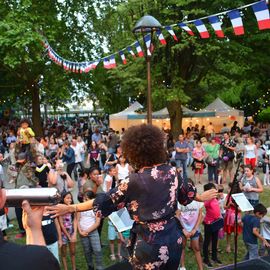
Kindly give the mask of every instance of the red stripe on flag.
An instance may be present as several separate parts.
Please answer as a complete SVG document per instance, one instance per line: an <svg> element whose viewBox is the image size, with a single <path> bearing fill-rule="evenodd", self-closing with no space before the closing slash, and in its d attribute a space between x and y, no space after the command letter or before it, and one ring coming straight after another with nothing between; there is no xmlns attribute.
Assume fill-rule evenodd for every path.
<svg viewBox="0 0 270 270"><path fill-rule="evenodd" d="M244 33L244 27L242 26L237 26L239 27L234 27L235 36L236 35L243 35Z"/></svg>
<svg viewBox="0 0 270 270"><path fill-rule="evenodd" d="M269 29L270 29L270 19L265 19L267 20L262 20L258 21L258 25L260 30Z"/></svg>
<svg viewBox="0 0 270 270"><path fill-rule="evenodd" d="M205 32L199 32L199 33L202 39L203 38L209 38L210 36L208 32L207 31Z"/></svg>
<svg viewBox="0 0 270 270"><path fill-rule="evenodd" d="M144 57L144 55L143 51L139 51L138 54L139 57Z"/></svg>
<svg viewBox="0 0 270 270"><path fill-rule="evenodd" d="M224 38L225 37L223 31L221 30L215 30L216 36L220 38Z"/></svg>

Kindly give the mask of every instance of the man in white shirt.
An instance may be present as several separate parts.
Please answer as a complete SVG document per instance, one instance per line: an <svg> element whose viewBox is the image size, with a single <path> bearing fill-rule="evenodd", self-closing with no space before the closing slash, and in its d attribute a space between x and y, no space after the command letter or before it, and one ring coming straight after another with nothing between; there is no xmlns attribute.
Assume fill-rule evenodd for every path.
<svg viewBox="0 0 270 270"><path fill-rule="evenodd" d="M74 151L75 155L75 165L73 170L75 181L79 180L78 179L78 175L77 172L79 166L82 171L83 167L83 162L81 153L82 149L80 145L78 144L76 139L74 137L71 142L71 147Z"/></svg>
<svg viewBox="0 0 270 270"><path fill-rule="evenodd" d="M208 136L213 136L215 132L214 127L212 123L213 122L210 122L206 129L206 132Z"/></svg>

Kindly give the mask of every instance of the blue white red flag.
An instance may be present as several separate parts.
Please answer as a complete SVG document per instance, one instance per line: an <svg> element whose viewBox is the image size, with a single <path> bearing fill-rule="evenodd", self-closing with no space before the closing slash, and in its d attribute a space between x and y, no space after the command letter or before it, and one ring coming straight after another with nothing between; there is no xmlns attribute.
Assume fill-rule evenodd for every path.
<svg viewBox="0 0 270 270"><path fill-rule="evenodd" d="M135 41L135 46L139 57L143 57L144 55L144 54L140 45L138 41L136 43Z"/></svg>
<svg viewBox="0 0 270 270"><path fill-rule="evenodd" d="M165 28L173 37L175 41L178 41L178 39L174 31L171 26L165 26Z"/></svg>
<svg viewBox="0 0 270 270"><path fill-rule="evenodd" d="M157 29L156 34L159 40L162 45L166 45L166 41L161 31L162 30L158 30Z"/></svg>
<svg viewBox="0 0 270 270"><path fill-rule="evenodd" d="M106 56L103 60L104 68L106 69L110 69L111 67L110 59L107 57Z"/></svg>
<svg viewBox="0 0 270 270"><path fill-rule="evenodd" d="M270 19L269 10L267 5L265 1L260 1L262 2L258 2L252 5L252 8L255 14L258 24L259 29L262 30L266 29L270 29Z"/></svg>
<svg viewBox="0 0 270 270"><path fill-rule="evenodd" d="M124 65L128 63L127 62L124 52L122 50L118 52L120 53L119 54Z"/></svg>
<svg viewBox="0 0 270 270"><path fill-rule="evenodd" d="M144 36L144 41L146 45L147 51L147 55L150 56L151 56L151 51L150 53L151 47L151 34L148 34Z"/></svg>
<svg viewBox="0 0 270 270"><path fill-rule="evenodd" d="M194 34L192 30L184 23L178 23L179 28L180 27L188 33L189 35L194 36Z"/></svg>
<svg viewBox="0 0 270 270"><path fill-rule="evenodd" d="M64 70L67 70L67 65L66 61L63 61L63 66Z"/></svg>
<svg viewBox="0 0 270 270"><path fill-rule="evenodd" d="M135 58L136 58L136 56L131 47L132 46L128 46L127 49L128 52Z"/></svg>
<svg viewBox="0 0 270 270"><path fill-rule="evenodd" d="M88 73L90 70L95 69L99 62L99 60L94 60L96 61L87 62L85 66L84 71L86 73Z"/></svg>
<svg viewBox="0 0 270 270"><path fill-rule="evenodd" d="M233 10L228 13L229 18L230 18L232 25L233 26L235 35L243 35L244 33L244 29L242 20L241 15L239 11L240 10Z"/></svg>
<svg viewBox="0 0 270 270"><path fill-rule="evenodd" d="M110 61L110 68L113 69L111 68L116 68L116 66L115 55L111 55L110 58L109 63Z"/></svg>
<svg viewBox="0 0 270 270"><path fill-rule="evenodd" d="M212 16L208 18L209 21L215 32L217 37L222 38L224 38L224 34L221 27L222 23L218 17L219 16Z"/></svg>
<svg viewBox="0 0 270 270"><path fill-rule="evenodd" d="M202 21L202 20L199 19L195 21L194 24L197 29L199 33L201 38L209 38L210 36L208 31L206 27Z"/></svg>

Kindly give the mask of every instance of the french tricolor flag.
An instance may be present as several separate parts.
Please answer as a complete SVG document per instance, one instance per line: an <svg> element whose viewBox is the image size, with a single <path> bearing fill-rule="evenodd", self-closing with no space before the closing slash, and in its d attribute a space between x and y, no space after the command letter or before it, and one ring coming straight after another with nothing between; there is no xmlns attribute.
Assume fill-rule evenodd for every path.
<svg viewBox="0 0 270 270"><path fill-rule="evenodd" d="M148 35L144 36L144 41L146 45L147 51L147 55L151 56L150 47L151 49L151 34L146 34Z"/></svg>
<svg viewBox="0 0 270 270"><path fill-rule="evenodd" d="M216 34L216 36L220 38L224 38L224 34L221 27L222 23L218 17L216 16L212 16L208 18L208 19Z"/></svg>
<svg viewBox="0 0 270 270"><path fill-rule="evenodd" d="M208 31L206 27L202 21L203 20L199 20L199 19L194 22L194 23L202 39L203 38L209 38L210 36Z"/></svg>
<svg viewBox="0 0 270 270"><path fill-rule="evenodd" d="M86 73L93 69L95 69L99 62L99 60L94 60L96 61L92 61L87 63L85 68L84 69L85 74Z"/></svg>
<svg viewBox="0 0 270 270"><path fill-rule="evenodd" d="M258 26L260 30L269 29L270 29L270 19L269 10L267 5L265 1L260 1L262 2L258 2L252 5L253 10L255 14L256 18L258 22Z"/></svg>
<svg viewBox="0 0 270 270"><path fill-rule="evenodd" d="M67 70L67 65L66 61L63 61L63 66L64 70Z"/></svg>
<svg viewBox="0 0 270 270"><path fill-rule="evenodd" d="M109 62L110 60L110 68L116 68L116 66L115 55L111 55L110 58Z"/></svg>
<svg viewBox="0 0 270 270"><path fill-rule="evenodd" d="M228 13L228 15L231 21L232 25L234 29L235 35L243 35L244 33L244 29L242 20L241 15L239 11L240 10L233 10Z"/></svg>
<svg viewBox="0 0 270 270"><path fill-rule="evenodd" d="M127 62L124 52L122 51L123 50L119 51L119 54L121 58L124 65L128 63Z"/></svg>
<svg viewBox="0 0 270 270"><path fill-rule="evenodd" d="M161 31L162 30L158 30L157 29L156 34L159 40L162 45L166 45L166 41Z"/></svg>
<svg viewBox="0 0 270 270"><path fill-rule="evenodd" d="M131 47L129 46L128 45L127 50L135 59L136 57L136 56Z"/></svg>
<svg viewBox="0 0 270 270"><path fill-rule="evenodd" d="M138 41L135 43L135 46L139 57L143 57L144 55L144 54L140 45Z"/></svg>
<svg viewBox="0 0 270 270"><path fill-rule="evenodd" d="M178 41L178 39L176 35L171 26L165 26L165 28L173 37L175 41Z"/></svg>
<svg viewBox="0 0 270 270"><path fill-rule="evenodd" d="M104 58L103 60L103 64L105 69L110 69L110 60L108 58Z"/></svg>
<svg viewBox="0 0 270 270"><path fill-rule="evenodd" d="M188 33L189 35L194 36L194 34L192 30L184 23L178 23L179 28L180 27Z"/></svg>

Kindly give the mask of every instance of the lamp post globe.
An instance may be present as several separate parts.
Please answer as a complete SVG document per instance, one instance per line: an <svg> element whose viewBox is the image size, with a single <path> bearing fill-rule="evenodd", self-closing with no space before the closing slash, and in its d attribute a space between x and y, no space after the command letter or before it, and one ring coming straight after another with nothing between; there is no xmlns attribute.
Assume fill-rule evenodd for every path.
<svg viewBox="0 0 270 270"><path fill-rule="evenodd" d="M140 38L141 37L144 41L144 36L148 34L150 34L151 39L150 40L150 44L152 44L153 37L153 33L162 29L162 26L157 19L156 20L153 16L147 15L146 15L139 19L132 31L138 41ZM150 64L151 58L151 54L147 48L144 42L143 41L144 45L143 48L146 61L147 65L147 86L148 84L147 91L147 122L148 124L152 124L152 108L151 87L151 68Z"/></svg>

